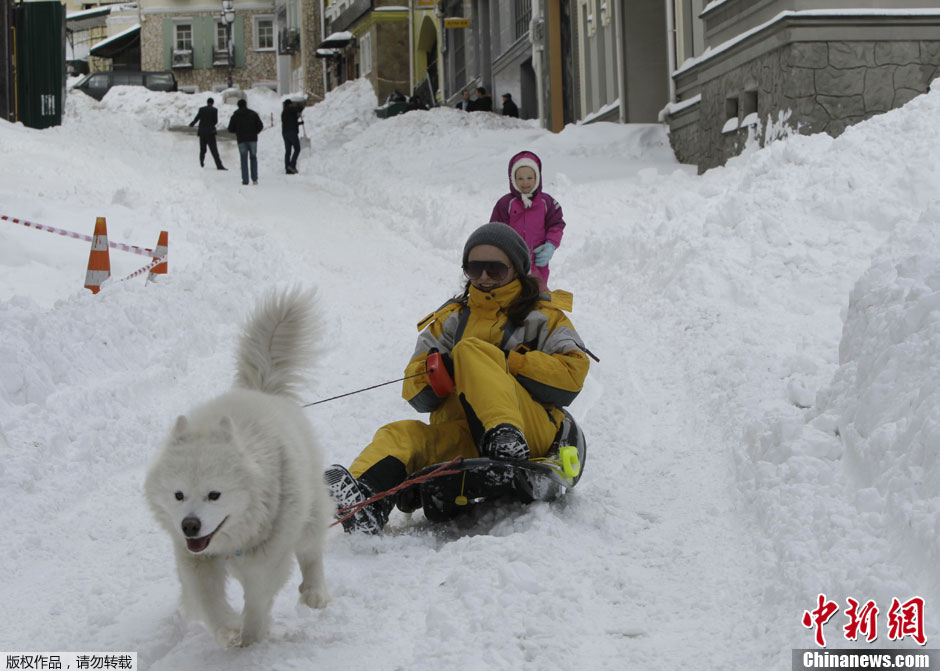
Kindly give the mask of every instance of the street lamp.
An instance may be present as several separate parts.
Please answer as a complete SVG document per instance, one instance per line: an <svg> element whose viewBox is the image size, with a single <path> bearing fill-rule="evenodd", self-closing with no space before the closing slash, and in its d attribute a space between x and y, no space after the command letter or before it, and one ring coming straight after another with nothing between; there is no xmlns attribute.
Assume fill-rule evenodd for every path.
<svg viewBox="0 0 940 671"><path fill-rule="evenodd" d="M235 21L234 0L221 0L222 4L222 10L221 17L226 26L227 53L228 81L227 85L230 90L233 86L233 56L232 25Z"/></svg>

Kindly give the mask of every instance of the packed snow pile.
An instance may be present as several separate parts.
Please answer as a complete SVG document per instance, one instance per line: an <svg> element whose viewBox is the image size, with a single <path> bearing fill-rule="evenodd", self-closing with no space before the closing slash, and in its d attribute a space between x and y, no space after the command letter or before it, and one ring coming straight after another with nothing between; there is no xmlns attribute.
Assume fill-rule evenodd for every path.
<svg viewBox="0 0 940 671"><path fill-rule="evenodd" d="M939 200L924 210L916 222L902 222L874 257L871 267L858 279L850 295L840 342L838 364L830 383L808 398L809 409L753 425L740 465L743 486L765 526L777 566L795 582L811 589L813 584L840 585L839 594L888 605L893 597L911 597L901 585L913 583L916 590L935 597L938 585L935 567L940 551L937 528L940 512L940 469L936 448L940 440L940 275L940 239L933 231L940 218ZM777 591L774 597L785 602L796 599L795 593ZM894 553L904 572L902 579L893 563L884 561Z"/></svg>
<svg viewBox="0 0 940 671"><path fill-rule="evenodd" d="M369 79L362 78L348 81L328 93L324 99L306 110L304 114L304 125L307 134L313 138L317 146L337 146L355 138L378 120L375 110L377 104L375 92Z"/></svg>

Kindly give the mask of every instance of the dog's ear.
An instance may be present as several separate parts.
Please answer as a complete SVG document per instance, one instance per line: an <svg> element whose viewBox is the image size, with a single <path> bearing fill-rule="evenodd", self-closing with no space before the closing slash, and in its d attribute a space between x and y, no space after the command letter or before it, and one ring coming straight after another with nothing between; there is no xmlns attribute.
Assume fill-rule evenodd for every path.
<svg viewBox="0 0 940 671"><path fill-rule="evenodd" d="M231 442L235 436L235 427L230 417L224 415L219 422L219 427L221 435L224 441Z"/></svg>
<svg viewBox="0 0 940 671"><path fill-rule="evenodd" d="M189 426L189 423L187 419L184 415L180 415L177 419L171 434L171 438L174 442L178 442L185 434Z"/></svg>

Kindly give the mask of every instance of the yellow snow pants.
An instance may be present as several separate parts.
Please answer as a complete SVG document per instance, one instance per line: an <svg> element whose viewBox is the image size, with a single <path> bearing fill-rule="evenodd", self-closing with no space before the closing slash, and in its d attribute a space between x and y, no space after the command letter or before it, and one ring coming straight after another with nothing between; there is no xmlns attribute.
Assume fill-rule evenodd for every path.
<svg viewBox="0 0 940 671"><path fill-rule="evenodd" d="M354 461L350 468L351 475L358 478L373 466L388 457L393 457L403 464L408 475L436 463L445 462L459 456L467 458L479 457L473 434L483 432L503 423L509 423L523 431L533 458L543 457L549 450L563 417L562 410L536 402L508 371L504 352L497 347L479 338L469 337L458 342L451 353L454 365L455 390L430 417L430 424L417 420L402 420L385 425L377 431L372 441ZM466 405L475 417L468 420ZM471 430L470 422L477 423L476 431Z"/></svg>

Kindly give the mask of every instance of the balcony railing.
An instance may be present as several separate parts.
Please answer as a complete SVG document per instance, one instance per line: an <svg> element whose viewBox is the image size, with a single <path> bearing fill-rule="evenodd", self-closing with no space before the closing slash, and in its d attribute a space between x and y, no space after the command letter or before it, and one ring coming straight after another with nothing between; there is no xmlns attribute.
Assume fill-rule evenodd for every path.
<svg viewBox="0 0 940 671"><path fill-rule="evenodd" d="M173 51L172 62L172 68L193 68L193 53L191 49L185 50L177 49Z"/></svg>

